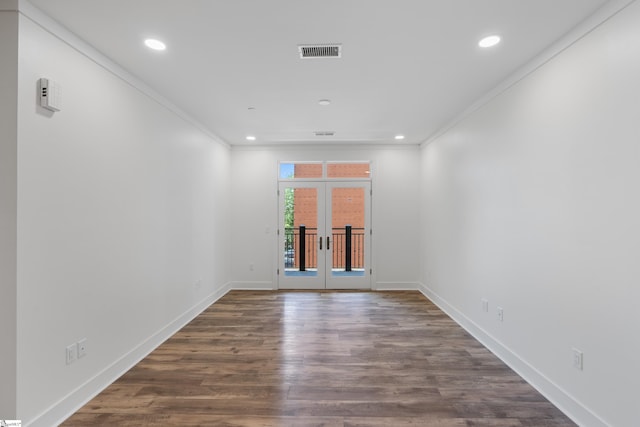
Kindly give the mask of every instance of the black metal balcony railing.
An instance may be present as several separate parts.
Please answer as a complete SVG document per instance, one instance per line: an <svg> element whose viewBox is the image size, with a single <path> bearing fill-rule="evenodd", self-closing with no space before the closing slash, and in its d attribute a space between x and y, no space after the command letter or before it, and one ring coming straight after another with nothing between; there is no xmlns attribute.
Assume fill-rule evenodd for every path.
<svg viewBox="0 0 640 427"><path fill-rule="evenodd" d="M332 255L332 269L343 269L347 271L364 268L365 239L364 228L354 228L350 226L342 228L332 228L330 247ZM317 269L317 253L319 246L317 228L300 227L285 228L285 237L284 258L285 268L299 268L300 271L304 271L308 268ZM323 241L323 248L326 248L326 241Z"/></svg>
<svg viewBox="0 0 640 427"><path fill-rule="evenodd" d="M284 255L285 261L285 268L292 268L299 267L300 271L304 271L308 268L317 268L317 254L316 250L317 234L317 228L308 228L304 226L294 228L285 228L285 251Z"/></svg>
<svg viewBox="0 0 640 427"><path fill-rule="evenodd" d="M345 271L352 271L352 269L364 269L364 256L365 250L364 243L365 239L364 228L352 228L350 225L343 228L333 228L332 233L332 269L345 269Z"/></svg>

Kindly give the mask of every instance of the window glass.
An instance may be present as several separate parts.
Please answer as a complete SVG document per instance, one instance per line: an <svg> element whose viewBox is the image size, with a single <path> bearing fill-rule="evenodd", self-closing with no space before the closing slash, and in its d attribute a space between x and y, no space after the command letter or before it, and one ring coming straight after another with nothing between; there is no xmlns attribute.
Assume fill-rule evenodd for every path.
<svg viewBox="0 0 640 427"><path fill-rule="evenodd" d="M361 162L353 163L345 163L342 162L338 163L327 163L327 178L370 178L370 164Z"/></svg>
<svg viewBox="0 0 640 427"><path fill-rule="evenodd" d="M280 168L279 175L280 179L317 178L323 178L323 167L322 163L280 163Z"/></svg>

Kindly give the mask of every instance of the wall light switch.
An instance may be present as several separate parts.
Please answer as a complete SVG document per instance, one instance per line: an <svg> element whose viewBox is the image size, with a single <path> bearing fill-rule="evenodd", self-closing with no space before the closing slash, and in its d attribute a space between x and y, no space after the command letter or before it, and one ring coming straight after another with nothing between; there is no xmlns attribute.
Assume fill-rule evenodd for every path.
<svg viewBox="0 0 640 427"><path fill-rule="evenodd" d="M583 370L583 352L575 348L572 349L573 353L573 367L579 370Z"/></svg>
<svg viewBox="0 0 640 427"><path fill-rule="evenodd" d="M73 344L66 347L66 364L68 365L74 362L77 358L77 351L76 344Z"/></svg>

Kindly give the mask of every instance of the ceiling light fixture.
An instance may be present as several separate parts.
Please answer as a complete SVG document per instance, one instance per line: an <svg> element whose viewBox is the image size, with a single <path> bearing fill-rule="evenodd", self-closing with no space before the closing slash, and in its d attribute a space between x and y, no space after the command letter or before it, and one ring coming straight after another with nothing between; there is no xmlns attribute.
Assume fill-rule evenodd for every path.
<svg viewBox="0 0 640 427"><path fill-rule="evenodd" d="M395 140L402 140L406 137L403 135L397 135L393 138L395 138Z"/></svg>
<svg viewBox="0 0 640 427"><path fill-rule="evenodd" d="M322 106L326 106L331 104L331 100L327 99L322 99L318 101L318 104Z"/></svg>
<svg viewBox="0 0 640 427"><path fill-rule="evenodd" d="M166 47L165 43L155 39L146 39L144 42L145 45L151 49L155 50L162 51L166 49Z"/></svg>
<svg viewBox="0 0 640 427"><path fill-rule="evenodd" d="M494 46L498 44L501 40L500 36L496 35L493 35L485 37L478 42L478 45L483 48L486 48Z"/></svg>
<svg viewBox="0 0 640 427"><path fill-rule="evenodd" d="M246 135L246 140L251 141L255 141L256 139L256 137L251 135L247 136Z"/></svg>

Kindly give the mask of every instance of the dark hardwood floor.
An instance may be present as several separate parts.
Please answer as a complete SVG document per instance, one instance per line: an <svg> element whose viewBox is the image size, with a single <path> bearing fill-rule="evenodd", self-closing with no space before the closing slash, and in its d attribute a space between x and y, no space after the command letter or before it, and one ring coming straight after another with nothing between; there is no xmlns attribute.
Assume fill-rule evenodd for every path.
<svg viewBox="0 0 640 427"><path fill-rule="evenodd" d="M66 421L65 426L252 426L338 427L375 426L380 427L431 426L435 427L470 426L574 426L569 419L418 292L267 292L233 291L222 298Z"/></svg>

